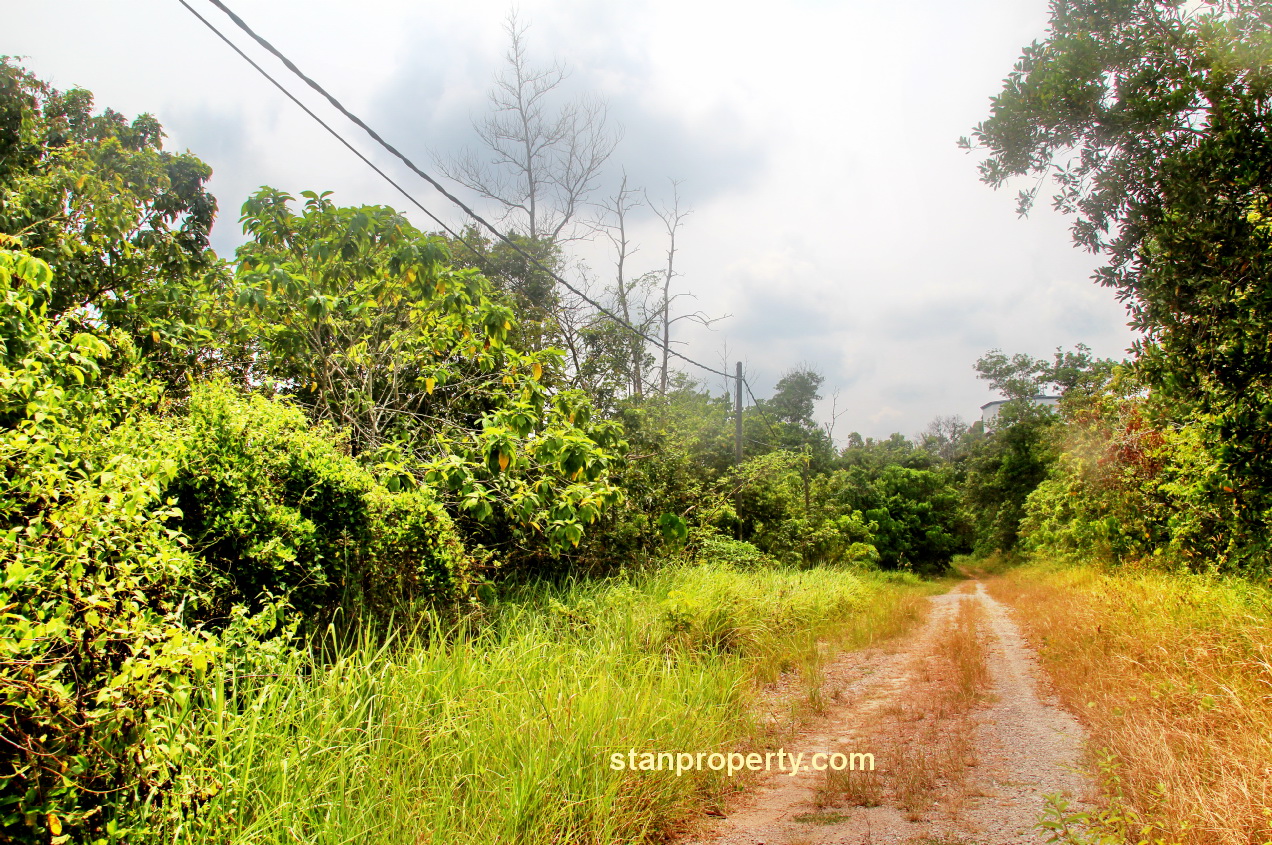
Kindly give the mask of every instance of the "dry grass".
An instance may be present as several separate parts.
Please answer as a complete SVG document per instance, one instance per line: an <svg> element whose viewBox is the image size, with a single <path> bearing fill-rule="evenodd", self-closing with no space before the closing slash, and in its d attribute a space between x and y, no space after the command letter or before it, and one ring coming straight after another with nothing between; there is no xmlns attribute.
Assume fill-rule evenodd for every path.
<svg viewBox="0 0 1272 845"><path fill-rule="evenodd" d="M846 769L841 771L828 770L815 793L814 804L820 811L828 807L838 807L846 805L868 807L880 806L884 802L885 792L881 771L855 770Z"/></svg>
<svg viewBox="0 0 1272 845"><path fill-rule="evenodd" d="M888 802L902 809L912 822L921 819L936 800L948 806L958 801L967 768L976 764L970 716L983 697L989 683L982 629L984 613L980 602L962 598L958 611L948 620L930 653L918 655L911 671L911 681L898 703L881 711L879 722L872 731L871 744L880 749L877 771L827 772L814 800L819 809L844 805L875 806Z"/></svg>
<svg viewBox="0 0 1272 845"><path fill-rule="evenodd" d="M982 631L985 623L984 605L979 601L964 599L960 601L960 610L940 644L940 654L946 664L952 666L955 684L955 701L963 711L969 709L982 698L990 683Z"/></svg>
<svg viewBox="0 0 1272 845"><path fill-rule="evenodd" d="M934 590L929 584L921 584L880 594L858 611L840 620L833 626L807 632L802 643L789 651L779 660L758 661L754 673L760 692L755 706L758 722L767 725L767 731L758 741L775 747L795 736L799 728L811 719L825 714L828 704L839 701L841 691L835 688L827 689L824 666L843 652L865 649L896 638L919 625L925 619L929 605L926 596Z"/></svg>
<svg viewBox="0 0 1272 845"><path fill-rule="evenodd" d="M1019 609L1027 635L1037 648L1065 703L1087 724L1093 748L1103 757L1102 778L1111 802L1104 826L1129 839L1209 845L1257 845L1272 842L1272 595L1263 587L1211 578L1127 570L1113 574L1092 569L1037 565L1011 572L989 585L995 596Z"/></svg>

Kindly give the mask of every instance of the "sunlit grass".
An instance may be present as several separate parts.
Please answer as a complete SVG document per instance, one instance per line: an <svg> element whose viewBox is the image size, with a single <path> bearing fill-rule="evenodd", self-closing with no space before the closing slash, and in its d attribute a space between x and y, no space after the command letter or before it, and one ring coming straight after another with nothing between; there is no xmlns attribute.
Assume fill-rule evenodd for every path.
<svg viewBox="0 0 1272 845"><path fill-rule="evenodd" d="M1093 752L1103 760L1105 794L1116 796L1111 817L1131 840L1231 845L1272 842L1272 592L1251 582L1129 569L1105 572L1092 568L1039 564L1010 572L989 586L995 595L1023 611L1019 616L1067 705L1082 718L1090 732Z"/></svg>
<svg viewBox="0 0 1272 845"><path fill-rule="evenodd" d="M610 754L635 750L731 751L763 744L763 732L748 709L758 683L786 669L813 670L821 659L817 639L852 648L896 633L917 619L923 587L916 582L833 570L739 572L715 565L670 568L643 577L559 588L528 588L456 629L436 621L383 647L366 640L323 663L297 653L269 677L233 680L222 670L201 712L203 735L194 745L205 749L185 771L191 810L166 838L184 843L612 843L654 840L730 786L721 773L622 772L611 769Z"/></svg>

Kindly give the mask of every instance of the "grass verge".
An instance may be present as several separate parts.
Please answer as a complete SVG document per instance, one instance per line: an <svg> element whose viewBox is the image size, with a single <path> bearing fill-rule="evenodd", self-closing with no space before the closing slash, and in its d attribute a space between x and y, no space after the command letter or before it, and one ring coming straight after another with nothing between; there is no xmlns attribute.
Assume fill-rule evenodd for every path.
<svg viewBox="0 0 1272 845"><path fill-rule="evenodd" d="M256 677L234 677L221 669L197 715L202 731L186 767L185 809L171 818L165 840L182 843L607 843L651 841L731 787L723 772L615 771L611 754L750 750L764 739L747 708L760 682L792 668L814 673L824 656L817 640L852 649L899 632L917 620L924 586L915 580L833 570L741 572L721 566L700 565L667 569L629 580L529 589L455 631L439 623L384 647L365 642L324 663L298 653Z"/></svg>
<svg viewBox="0 0 1272 845"><path fill-rule="evenodd" d="M1244 581L1126 569L1117 571L1039 563L1008 572L988 585L993 595L1021 610L1020 618L1067 706L1085 722L1105 792L1112 800L1101 826L1121 841L1245 845L1272 842L1272 592Z"/></svg>

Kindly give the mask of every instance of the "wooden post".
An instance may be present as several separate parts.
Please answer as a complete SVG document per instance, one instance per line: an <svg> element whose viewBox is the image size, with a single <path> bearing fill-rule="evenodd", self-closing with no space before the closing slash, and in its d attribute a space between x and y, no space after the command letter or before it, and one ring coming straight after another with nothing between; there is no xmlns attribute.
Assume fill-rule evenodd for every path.
<svg viewBox="0 0 1272 845"><path fill-rule="evenodd" d="M735 463L739 465L743 462L743 441L742 398L743 385L742 362L736 362L736 391L735 414Z"/></svg>

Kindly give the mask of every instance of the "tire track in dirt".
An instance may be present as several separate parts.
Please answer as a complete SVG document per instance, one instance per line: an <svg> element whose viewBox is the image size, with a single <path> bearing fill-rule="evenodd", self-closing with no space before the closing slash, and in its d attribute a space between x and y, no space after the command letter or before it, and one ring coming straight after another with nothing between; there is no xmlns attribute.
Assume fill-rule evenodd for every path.
<svg viewBox="0 0 1272 845"><path fill-rule="evenodd" d="M1007 610L977 582L933 598L925 625L892 648L846 653L824 668L823 699L829 702L826 714L785 743L786 753L870 752L879 760L876 772L831 774L770 772L756 788L737 800L724 818L679 841L684 845L888 845L905 842L914 845L1010 845L1046 842L1034 826L1045 810L1044 795L1058 791L1083 800L1093 794L1089 781L1076 770L1082 752L1083 730L1047 690L1036 659ZM959 697L957 673L978 657L981 653L989 681L982 695ZM952 648L960 620L974 619L977 629L969 647Z"/></svg>

